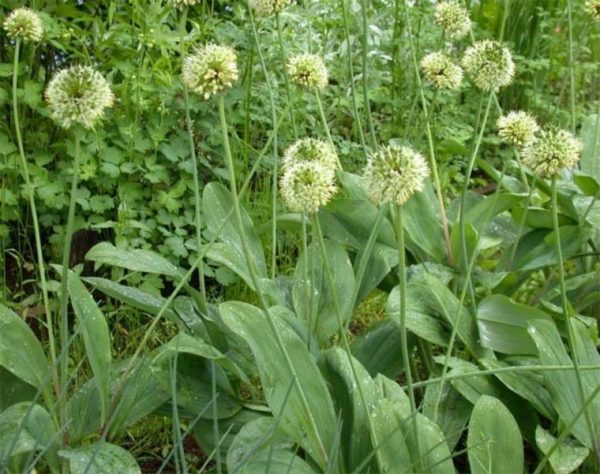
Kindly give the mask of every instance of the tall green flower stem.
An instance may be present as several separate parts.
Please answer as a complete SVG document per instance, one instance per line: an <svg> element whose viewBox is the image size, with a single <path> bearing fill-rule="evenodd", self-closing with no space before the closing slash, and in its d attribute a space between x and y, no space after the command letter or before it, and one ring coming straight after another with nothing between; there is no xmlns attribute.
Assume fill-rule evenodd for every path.
<svg viewBox="0 0 600 474"><path fill-rule="evenodd" d="M351 46L348 13L346 2L346 0L340 0L340 3L342 11L342 16L344 27L344 31L347 50L346 56L348 65L348 69L353 108L354 117L358 131L359 138L363 152L366 156L368 152L359 112L358 107L356 88L354 81L354 69L353 60L351 52L352 50Z"/></svg>
<svg viewBox="0 0 600 474"><path fill-rule="evenodd" d="M377 143L370 105L368 93L368 19L367 4L366 0L361 0L362 26L362 56L361 54L362 62L362 82L364 106L366 111L368 128L372 147L376 147Z"/></svg>
<svg viewBox="0 0 600 474"><path fill-rule="evenodd" d="M233 200L234 215L242 246L242 250L247 263L249 274L263 311L276 339L276 343L283 356L298 390L298 394L315 435L319 443L320 454L324 465L328 463L328 453L320 437L316 422L308 404L305 393L297 383L299 379L298 375L287 350L271 313L263 292L261 289L261 285L255 269L253 260L249 250L238 197L234 164L229 142L229 136L223 95L219 95L218 100L219 117L225 154L225 160L227 168L229 172L230 190Z"/></svg>
<svg viewBox="0 0 600 474"><path fill-rule="evenodd" d="M316 87L315 93L318 109L323 126L325 132L328 140L331 146L335 149L335 147L330 131L327 119L324 110L322 102L321 95L320 91ZM341 169L341 164L338 158L338 164Z"/></svg>
<svg viewBox="0 0 600 474"><path fill-rule="evenodd" d="M198 164L194 141L193 124L190 113L189 95L188 88L184 81L183 83L185 118L189 141L190 157L194 189L194 203L196 236L196 246L198 254L202 244L202 228L200 188L198 172ZM207 313L208 309L204 276L204 265L201 259L198 268L198 279L199 277L201 312ZM182 60L185 56L185 47L186 25L188 13L188 6L183 11L180 23L180 56Z"/></svg>
<svg viewBox="0 0 600 474"><path fill-rule="evenodd" d="M304 270L302 277L303 279L305 312L304 316L308 323L309 330L308 335L307 346L309 350L311 345L313 330L312 299L309 294L310 288L309 282L312 282L312 268L309 269L307 224L307 216L303 212L301 217L302 221L301 227L302 233L302 251ZM311 258L310 268L312 264L313 259Z"/></svg>
<svg viewBox="0 0 600 474"><path fill-rule="evenodd" d="M448 263L452 266L454 262L448 222L437 165L431 125L431 119L424 93L423 86L419 70L418 62L412 33L409 10L407 0L404 0L404 5L406 21L406 25L414 70L425 120L425 126L429 151L429 165L431 170L440 212Z"/></svg>
<svg viewBox="0 0 600 474"><path fill-rule="evenodd" d="M571 123L571 131L575 133L576 125L575 93L574 65L573 50L573 33L572 10L572 0L567 0L568 31L568 57L569 73L570 101Z"/></svg>
<svg viewBox="0 0 600 474"><path fill-rule="evenodd" d="M80 130L76 130L75 134L75 140L74 159L72 165L73 173L70 194L70 198L67 221L64 237L61 274L60 322L60 339L61 343L60 366L60 382L61 394L59 400L59 411L62 426L67 426L67 409L66 404L67 400L68 376L69 331L68 308L69 297L68 296L68 277L73 230L76 202L76 197L79 173L80 147ZM64 430L63 443L67 444L68 438L68 430Z"/></svg>
<svg viewBox="0 0 600 474"><path fill-rule="evenodd" d="M571 315L569 309L569 305L565 281L564 265L560 235L560 231L558 215L557 188L557 179L556 175L552 177L551 190L551 201L553 220L553 228L555 236L555 242L558 264L560 283L561 300L565 324L567 331L567 338L571 355L579 392L582 403L585 399L585 392L579 368L579 362L576 347L575 337L571 321ZM590 435L598 466L600 466L600 448L596 435L596 431L591 418L589 411L585 410L584 416Z"/></svg>
<svg viewBox="0 0 600 474"><path fill-rule="evenodd" d="M18 83L18 74L21 40L17 38L15 46L12 82L12 104L15 133L23 175L32 216L37 261L38 265L44 309L46 318L51 364L53 368L52 377L54 387L55 395L59 397L59 383L57 373L57 357L52 314L50 308L45 266L42 248L41 236L33 186L30 177L22 139L17 95Z"/></svg>
<svg viewBox="0 0 600 474"><path fill-rule="evenodd" d="M283 29L279 11L276 16L277 31L280 55L284 76L285 86L288 103L291 104L292 102L292 97L290 85L289 76L287 70L287 57L283 40ZM294 107L292 106L289 111L291 120L294 137L296 140L298 136Z"/></svg>
<svg viewBox="0 0 600 474"><path fill-rule="evenodd" d="M271 196L272 200L271 205L271 238L272 242L271 265L271 277L274 278L277 272L277 202L278 180L278 169L279 165L278 154L277 114L272 88L257 31L252 9L248 4L248 9L252 31L260 62L268 92L274 133L273 138L273 158L272 179Z"/></svg>
<svg viewBox="0 0 600 474"><path fill-rule="evenodd" d="M340 337L349 362L353 377L355 380L358 393L365 410L370 430L374 439L374 445L379 446L369 404L364 394L362 383L357 373L343 320L343 314L339 304L339 300L334 281L333 274L327 253L325 243L318 216L315 213L312 217L313 227L316 231L316 234L329 286L331 290ZM380 450L376 450L375 455L379 466L383 465L382 463Z"/></svg>
<svg viewBox="0 0 600 474"><path fill-rule="evenodd" d="M420 446L417 419L417 408L415 398L409 352L407 338L406 317L407 301L406 296L407 288L406 255L403 222L403 210L402 205L397 205L391 208L398 248L399 266L398 270L399 276L399 289L400 295L399 316L400 334L401 340L404 371L407 384L413 426L418 459L420 460Z"/></svg>

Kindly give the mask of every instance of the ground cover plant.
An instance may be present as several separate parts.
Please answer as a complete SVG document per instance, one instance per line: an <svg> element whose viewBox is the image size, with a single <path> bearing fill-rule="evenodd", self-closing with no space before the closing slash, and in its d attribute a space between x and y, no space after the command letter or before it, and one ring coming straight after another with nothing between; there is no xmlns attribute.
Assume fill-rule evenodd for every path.
<svg viewBox="0 0 600 474"><path fill-rule="evenodd" d="M0 1L0 259L0 472L131 473L145 472L440 473L597 472L600 468L600 358L598 336L600 288L600 1L424 0L254 0Z"/></svg>

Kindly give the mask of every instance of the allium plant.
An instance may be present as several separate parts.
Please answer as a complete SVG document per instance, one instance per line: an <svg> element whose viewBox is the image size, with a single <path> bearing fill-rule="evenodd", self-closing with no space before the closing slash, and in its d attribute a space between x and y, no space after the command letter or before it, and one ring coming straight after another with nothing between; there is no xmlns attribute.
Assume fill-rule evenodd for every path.
<svg viewBox="0 0 600 474"><path fill-rule="evenodd" d="M425 181L429 175L430 171L425 159L421 154L409 147L386 146L381 148L370 156L364 172L364 183L368 194L373 202L377 205L382 205L388 203L394 203L400 205L404 205L414 193L424 189Z"/></svg>
<svg viewBox="0 0 600 474"><path fill-rule="evenodd" d="M335 182L335 176L333 170L321 162L315 161L311 162L307 161L301 161L293 164L286 168L280 180L280 188L283 199L287 207L294 212L301 212L310 215L317 213L319 209L325 206L332 198L336 194L337 188Z"/></svg>
<svg viewBox="0 0 600 474"><path fill-rule="evenodd" d="M455 0L450 0L448 1L443 1L435 5L435 19L437 24L444 29L445 34L452 39L458 39L462 38L468 34L471 28L471 22L468 11L464 7L462 4Z"/></svg>
<svg viewBox="0 0 600 474"><path fill-rule="evenodd" d="M19 39L25 42L37 42L41 41L44 32L42 22L38 13L26 7L22 7L14 10L6 17L3 23L3 27L9 37L15 39Z"/></svg>
<svg viewBox="0 0 600 474"><path fill-rule="evenodd" d="M574 168L579 160L582 149L582 144L571 132L561 129L556 130L542 130L536 139L528 144L523 151L523 164L530 168L537 176L544 178L550 178L557 175L562 170L568 170Z"/></svg>
<svg viewBox="0 0 600 474"><path fill-rule="evenodd" d="M328 71L321 57L313 54L299 54L289 58L287 68L288 73L290 80L297 84L310 89L314 89L323 90L328 84Z"/></svg>
<svg viewBox="0 0 600 474"><path fill-rule="evenodd" d="M486 91L496 91L500 88L509 85L512 81L515 71L515 67L510 50L496 41L484 40L476 43L465 51L462 61L462 64L465 71L479 89Z"/></svg>
<svg viewBox="0 0 600 474"><path fill-rule="evenodd" d="M535 139L535 135L540 128L533 116L523 111L512 111L507 114L500 117L497 122L497 126L499 130L499 136L511 144L523 147Z"/></svg>
<svg viewBox="0 0 600 474"><path fill-rule="evenodd" d="M600 22L600 0L586 0L586 1L585 5L586 9L590 15L595 21Z"/></svg>
<svg viewBox="0 0 600 474"><path fill-rule="evenodd" d="M278 13L285 9L289 5L291 0L250 0L249 3L251 8L255 11L257 15L262 16L270 16Z"/></svg>
<svg viewBox="0 0 600 474"><path fill-rule="evenodd" d="M51 80L46 90L45 95L52 119L63 128L68 129L77 124L86 129L91 129L97 121L103 117L106 109L112 106L114 102L114 96L108 83L102 75L91 67L78 65L59 71Z"/></svg>
<svg viewBox="0 0 600 474"><path fill-rule="evenodd" d="M282 165L284 169L291 167L298 163L305 162L316 162L322 164L326 169L335 170L338 166L338 157L335 150L330 143L322 140L311 138L304 138L296 142L287 148L283 156Z"/></svg>
<svg viewBox="0 0 600 474"><path fill-rule="evenodd" d="M448 56L440 52L433 52L422 58L420 65L422 69L425 79L435 87L441 89L455 90L459 88L463 77L463 72L460 66L456 65Z"/></svg>
<svg viewBox="0 0 600 474"><path fill-rule="evenodd" d="M236 59L236 53L234 49L228 46L217 45L211 43L197 49L193 54L185 58L182 73L183 81L190 90L207 100L214 95L228 90L238 78L238 69Z"/></svg>
<svg viewBox="0 0 600 474"><path fill-rule="evenodd" d="M168 3L172 6L176 8L184 8L188 6L192 6L197 4L200 3L200 0L168 0Z"/></svg>

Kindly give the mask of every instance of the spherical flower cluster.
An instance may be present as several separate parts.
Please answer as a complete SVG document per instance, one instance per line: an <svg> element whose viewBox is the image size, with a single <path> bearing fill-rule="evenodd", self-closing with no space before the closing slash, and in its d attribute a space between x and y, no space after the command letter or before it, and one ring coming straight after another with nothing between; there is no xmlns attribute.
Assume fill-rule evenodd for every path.
<svg viewBox="0 0 600 474"><path fill-rule="evenodd" d="M535 174L541 177L551 177L557 174L561 169L572 169L579 161L582 148L582 144L570 131L560 130L542 130L536 139L528 144L523 151L523 163L527 166L532 169Z"/></svg>
<svg viewBox="0 0 600 474"><path fill-rule="evenodd" d="M168 0L170 5L177 8L183 8L187 6L192 6L200 2L198 1L200 0Z"/></svg>
<svg viewBox="0 0 600 474"><path fill-rule="evenodd" d="M512 111L507 114L502 116L498 120L497 124L499 131L499 136L508 142L515 145L522 147L535 139L535 135L539 129L539 127L534 117L527 113L522 111Z"/></svg>
<svg viewBox="0 0 600 474"><path fill-rule="evenodd" d="M91 67L78 65L59 71L51 80L45 92L45 96L49 106L51 117L62 127L67 129L76 124L88 129L92 128L97 121L103 117L105 109L112 106L114 102L114 96L108 83L102 75Z"/></svg>
<svg viewBox="0 0 600 474"><path fill-rule="evenodd" d="M330 143L322 140L311 138L305 138L297 141L289 147L288 147L283 156L282 165L284 169L290 167L299 162L317 162L329 169L335 170L338 166L338 158L335 150Z"/></svg>
<svg viewBox="0 0 600 474"><path fill-rule="evenodd" d="M321 57L311 54L300 54L290 58L287 67L289 77L294 82L302 86L309 88L316 88L322 90L328 85L328 72Z"/></svg>
<svg viewBox="0 0 600 474"><path fill-rule="evenodd" d="M278 13L284 9L289 5L291 0L250 0L250 4L251 8L255 11L257 15L262 16L269 16Z"/></svg>
<svg viewBox="0 0 600 474"><path fill-rule="evenodd" d="M184 60L182 75L184 84L192 91L200 95L206 100L214 95L229 89L238 78L238 71L236 59L236 53L234 49L230 47L213 44L208 44L198 49Z"/></svg>
<svg viewBox="0 0 600 474"><path fill-rule="evenodd" d="M42 38L43 34L43 24L38 14L34 11L26 7L22 7L14 10L5 18L3 26L8 36L14 39L19 39L23 41L39 42Z"/></svg>
<svg viewBox="0 0 600 474"><path fill-rule="evenodd" d="M286 168L280 180L280 188L283 199L287 207L294 212L302 212L308 214L314 214L331 200L337 190L335 183L335 178L334 171L326 166L322 163L315 161L311 162L307 161L304 161L293 164Z"/></svg>
<svg viewBox="0 0 600 474"><path fill-rule="evenodd" d="M463 72L460 66L454 64L450 58L442 53L438 52L434 52L424 56L420 63L425 79L435 87L441 89L447 89L454 90L458 89L463 77Z"/></svg>
<svg viewBox="0 0 600 474"><path fill-rule="evenodd" d="M389 203L404 204L415 192L424 190L425 179L429 176L430 171L424 157L410 147L387 146L381 148L370 156L364 172L364 184L367 192L372 201L377 205Z"/></svg>
<svg viewBox="0 0 600 474"><path fill-rule="evenodd" d="M468 11L457 0L450 0L438 3L435 7L435 19L438 25L443 28L446 34L453 39L459 39L467 35L471 28L471 22Z"/></svg>
<svg viewBox="0 0 600 474"><path fill-rule="evenodd" d="M499 42L488 40L484 40L476 43L465 51L462 62L463 67L478 88L487 91L496 90L509 84L512 80L515 71L515 67L510 50L504 47Z"/></svg>
<svg viewBox="0 0 600 474"><path fill-rule="evenodd" d="M587 0L585 5L587 10L594 20L600 22L600 0Z"/></svg>

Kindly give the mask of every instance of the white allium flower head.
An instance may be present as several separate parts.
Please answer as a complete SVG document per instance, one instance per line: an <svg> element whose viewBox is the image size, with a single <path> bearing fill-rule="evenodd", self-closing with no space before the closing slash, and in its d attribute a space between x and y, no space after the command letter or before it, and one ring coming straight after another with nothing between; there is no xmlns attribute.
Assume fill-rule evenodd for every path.
<svg viewBox="0 0 600 474"><path fill-rule="evenodd" d="M499 43L491 40L483 40L476 43L465 51L462 61L463 68L478 88L487 91L497 90L501 87L509 85L513 78L515 71L515 67L510 50Z"/></svg>
<svg viewBox="0 0 600 474"><path fill-rule="evenodd" d="M312 138L305 138L297 141L287 148L283 156L282 165L284 169L293 166L298 163L303 162L318 162L328 169L333 170L338 169L338 158L335 150L329 142Z"/></svg>
<svg viewBox="0 0 600 474"><path fill-rule="evenodd" d="M463 77L463 72L461 67L457 65L447 56L440 52L432 52L423 57L420 63L425 79L435 87L441 89L446 89L455 90L459 88Z"/></svg>
<svg viewBox="0 0 600 474"><path fill-rule="evenodd" d="M234 49L230 47L210 43L199 48L191 55L185 58L183 66L182 75L183 81L188 88L202 97L206 100L212 96L222 92L232 87L233 83L238 80L238 71L236 59L236 53Z"/></svg>
<svg viewBox="0 0 600 474"><path fill-rule="evenodd" d="M331 200L337 191L334 172L319 162L309 162L305 161L296 163L286 168L280 180L280 188L284 203L292 212L303 212L307 214L315 214Z"/></svg>
<svg viewBox="0 0 600 474"><path fill-rule="evenodd" d="M588 12L592 17L595 21L600 22L600 0L587 0L585 4L586 8Z"/></svg>
<svg viewBox="0 0 600 474"><path fill-rule="evenodd" d="M200 0L168 0L168 3L172 6L176 8L183 8L187 6L192 6L200 2Z"/></svg>
<svg viewBox="0 0 600 474"><path fill-rule="evenodd" d="M424 157L410 147L386 146L379 149L369 157L363 176L366 190L371 200L377 205L382 205L388 203L404 204L415 192L424 190L425 181L430 172L429 168Z"/></svg>
<svg viewBox="0 0 600 474"><path fill-rule="evenodd" d="M498 118L497 124L499 131L499 136L510 143L521 147L526 145L530 142L535 139L535 135L539 129L539 126L533 116L523 111L512 111Z"/></svg>
<svg viewBox="0 0 600 474"><path fill-rule="evenodd" d="M105 109L112 106L114 102L114 97L109 84L101 74L91 67L76 65L60 71L51 79L45 92L52 119L60 126L67 129L75 125L79 125L87 129L93 128L94 124L104 116Z"/></svg>
<svg viewBox="0 0 600 474"><path fill-rule="evenodd" d="M542 130L534 141L530 142L523 150L523 163L531 169L536 175L546 178L552 177L564 169L573 169L581 157L582 146L581 142L569 131L559 129L557 130Z"/></svg>
<svg viewBox="0 0 600 474"><path fill-rule="evenodd" d="M40 16L34 11L26 7L22 7L14 10L6 17L3 23L3 27L9 37L15 39L19 39L25 42L38 42L42 39L43 33L43 25Z"/></svg>
<svg viewBox="0 0 600 474"><path fill-rule="evenodd" d="M300 85L311 89L316 88L322 90L328 85L328 72L322 59L320 56L311 54L299 54L289 58L287 68L290 79L294 82Z"/></svg>
<svg viewBox="0 0 600 474"><path fill-rule="evenodd" d="M453 39L459 39L467 35L471 28L471 22L468 11L457 0L448 0L436 4L434 13L436 22L439 26L443 28L447 36Z"/></svg>
<svg viewBox="0 0 600 474"><path fill-rule="evenodd" d="M268 16L273 15L280 12L286 8L290 4L291 0L250 0L249 3L252 9L260 16Z"/></svg>

